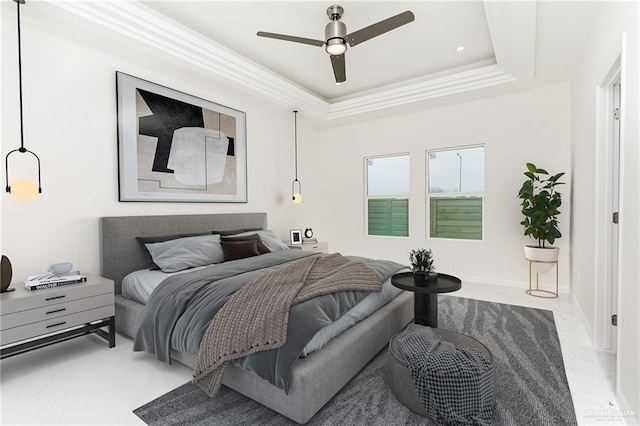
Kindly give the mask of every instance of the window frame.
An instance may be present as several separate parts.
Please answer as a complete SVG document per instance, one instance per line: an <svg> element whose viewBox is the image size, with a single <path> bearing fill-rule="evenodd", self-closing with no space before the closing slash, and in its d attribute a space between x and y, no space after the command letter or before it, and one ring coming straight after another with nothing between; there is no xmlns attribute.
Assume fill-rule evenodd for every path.
<svg viewBox="0 0 640 426"><path fill-rule="evenodd" d="M364 188L364 201L363 205L364 209L364 233L366 237L381 238L409 238L410 234L409 223L410 225L410 216L411 216L409 207L410 203L411 181L410 168L409 164L409 190L406 196L391 196L387 195L383 196L369 196L368 191L369 188L368 183L369 179L368 172L368 160L373 159L407 156L410 164L411 157L409 152L398 152L400 153L384 154L367 156L363 158ZM397 235L385 235L369 234L369 199L390 199L388 198L407 200L407 236Z"/></svg>
<svg viewBox="0 0 640 426"><path fill-rule="evenodd" d="M426 211L425 220L426 239L446 241L479 242L485 241L485 228L486 188L486 143L478 143L476 144L464 145L431 149L425 150L425 213ZM452 151L482 147L484 151L483 176L483 192L454 192L433 193L430 191L429 168L429 154L435 152ZM454 238L448 237L435 237L431 236L431 198L462 198L468 197L480 198L482 206L481 212L482 216L481 222L481 239Z"/></svg>

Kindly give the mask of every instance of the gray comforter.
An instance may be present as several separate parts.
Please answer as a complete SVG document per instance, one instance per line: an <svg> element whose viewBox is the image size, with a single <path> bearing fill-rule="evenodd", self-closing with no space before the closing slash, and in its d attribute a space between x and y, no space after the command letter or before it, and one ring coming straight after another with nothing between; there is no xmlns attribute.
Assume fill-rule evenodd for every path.
<svg viewBox="0 0 640 426"><path fill-rule="evenodd" d="M201 340L211 320L232 294L244 285L260 275L279 268L292 261L314 254L297 250L286 250L245 259L218 264L193 272L170 277L154 290L146 305L142 321L134 341L134 350L155 353L158 359L170 363L170 349L194 354L198 353ZM287 343L278 349L255 353L234 362L244 368L254 372L274 385L288 391L292 367L306 345L322 327L337 320L366 296L369 292L357 291L348 291L324 295L293 306L290 311ZM348 257L362 262L373 270L380 280L384 281L404 266L394 262Z"/></svg>

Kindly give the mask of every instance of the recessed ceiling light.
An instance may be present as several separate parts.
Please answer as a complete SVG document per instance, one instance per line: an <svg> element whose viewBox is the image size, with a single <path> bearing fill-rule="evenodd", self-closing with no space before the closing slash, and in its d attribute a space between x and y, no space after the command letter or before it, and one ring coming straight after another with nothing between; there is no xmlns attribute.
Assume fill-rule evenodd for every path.
<svg viewBox="0 0 640 426"><path fill-rule="evenodd" d="M464 46L460 46L456 48L456 51L460 52L464 50L465 48Z"/></svg>

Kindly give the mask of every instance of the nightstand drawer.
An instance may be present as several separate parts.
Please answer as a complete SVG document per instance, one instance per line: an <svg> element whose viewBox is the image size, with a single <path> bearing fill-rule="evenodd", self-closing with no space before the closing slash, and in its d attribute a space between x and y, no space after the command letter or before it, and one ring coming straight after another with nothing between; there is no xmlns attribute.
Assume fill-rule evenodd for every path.
<svg viewBox="0 0 640 426"><path fill-rule="evenodd" d="M50 289L34 290L28 290L23 287L18 289L13 293L8 293L2 300L2 309L1 313L4 317L5 315L26 310L49 306L78 299L82 299L103 294L113 293L113 282L100 278L93 278L87 282L56 287Z"/></svg>
<svg viewBox="0 0 640 426"><path fill-rule="evenodd" d="M3 315L1 317L0 330L6 330L12 328L26 325L84 311L109 305L113 305L114 301L114 293L110 293L97 296L63 302L41 307Z"/></svg>
<svg viewBox="0 0 640 426"><path fill-rule="evenodd" d="M91 309L69 315L66 315L39 322L21 326L0 331L0 345L6 345L46 334L55 332L94 321L113 316L115 313L114 304L110 305Z"/></svg>
<svg viewBox="0 0 640 426"><path fill-rule="evenodd" d="M300 246L301 250L305 251L318 252L328 253L328 243L326 242L319 242L317 243L304 243Z"/></svg>

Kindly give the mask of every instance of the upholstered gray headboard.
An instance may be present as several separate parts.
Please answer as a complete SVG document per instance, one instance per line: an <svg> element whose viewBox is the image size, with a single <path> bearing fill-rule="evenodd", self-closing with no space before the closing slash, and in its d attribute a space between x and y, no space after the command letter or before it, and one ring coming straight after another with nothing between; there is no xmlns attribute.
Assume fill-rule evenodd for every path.
<svg viewBox="0 0 640 426"><path fill-rule="evenodd" d="M104 217L100 218L100 262L101 276L114 280L117 294L121 293L121 279L130 272L148 267L142 247L135 238L141 236L156 236L213 231L226 231L246 229L267 229L267 213L234 213L232 214L171 215L157 216L138 216Z"/></svg>

